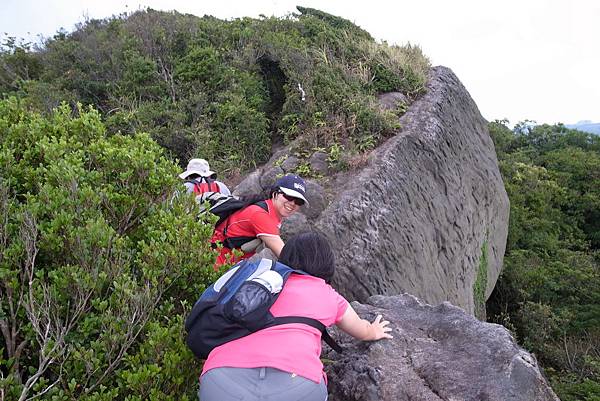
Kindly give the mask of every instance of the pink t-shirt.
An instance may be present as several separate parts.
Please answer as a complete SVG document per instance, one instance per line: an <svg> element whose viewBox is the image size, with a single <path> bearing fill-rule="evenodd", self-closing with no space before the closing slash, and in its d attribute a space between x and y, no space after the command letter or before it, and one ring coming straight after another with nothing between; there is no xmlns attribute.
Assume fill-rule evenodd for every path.
<svg viewBox="0 0 600 401"><path fill-rule="evenodd" d="M315 328L302 324L285 324L264 329L215 348L209 355L204 365L202 374L213 368L224 367L254 368L259 367L270 367L296 374L319 383L323 375L323 366L320 360L321 348L320 332ZM328 327L340 321L348 306L348 302L321 278L292 274L289 278L277 300L270 310L275 317L291 315L310 317L318 320Z"/></svg>

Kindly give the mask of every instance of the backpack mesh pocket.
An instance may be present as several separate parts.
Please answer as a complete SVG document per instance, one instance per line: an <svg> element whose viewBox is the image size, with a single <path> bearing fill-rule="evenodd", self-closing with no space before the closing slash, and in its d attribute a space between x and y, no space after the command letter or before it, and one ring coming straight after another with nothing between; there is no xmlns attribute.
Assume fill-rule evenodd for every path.
<svg viewBox="0 0 600 401"><path fill-rule="evenodd" d="M246 281L239 289L225 306L224 313L227 318L242 325L252 332L264 327L266 321L272 319L269 310L273 303L275 298L273 294L263 285L254 281Z"/></svg>

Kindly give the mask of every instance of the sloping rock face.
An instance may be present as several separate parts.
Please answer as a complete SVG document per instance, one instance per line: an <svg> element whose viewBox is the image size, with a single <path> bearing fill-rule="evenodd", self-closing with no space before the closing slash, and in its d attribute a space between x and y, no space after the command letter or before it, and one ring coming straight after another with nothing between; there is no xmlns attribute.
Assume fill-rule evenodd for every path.
<svg viewBox="0 0 600 401"><path fill-rule="evenodd" d="M390 295L408 292L434 305L447 300L473 314L484 317L484 303L491 293L501 270L508 228L509 204L500 173L494 148L486 123L469 94L452 71L444 67L436 67L431 70L426 94L411 105L406 114L401 117L402 130L372 153L368 166L355 176L316 221L316 227L331 240L337 259L337 270L333 285L349 299L365 300L368 296L378 294ZM474 296L475 281L482 289L478 301Z"/></svg>
<svg viewBox="0 0 600 401"><path fill-rule="evenodd" d="M307 195L311 206L303 207L302 214L283 222L282 237L309 229L317 229L329 238L336 254L337 270L334 286L348 299L361 301L375 294L392 295L408 292L432 304L448 301L481 318L485 315L484 302L491 293L501 269L507 235L509 204L500 174L494 148L484 120L464 87L450 70L444 67L435 67L431 71L426 95L411 105L406 114L401 118L402 130L372 153L365 169L325 177L325 183L308 180ZM276 152L267 164L249 176L236 187L234 195L246 195L266 191L279 175L292 171L299 162L286 147ZM392 93L380 96L383 108L394 108L393 102L406 102L406 98ZM311 164L321 161L323 155L312 155ZM482 288L476 300L474 287ZM326 193L329 187L336 193Z"/></svg>
<svg viewBox="0 0 600 401"><path fill-rule="evenodd" d="M502 326L481 322L447 302L435 307L423 303L413 296L404 294L397 296L371 296L364 306L356 302L352 305L361 316L372 320L379 313L392 323L394 339L371 342L359 342L344 334L337 336L345 350L342 355L329 350L324 356L332 361L326 365L330 401L468 401L559 401L543 377L533 356L518 346L507 330Z"/></svg>

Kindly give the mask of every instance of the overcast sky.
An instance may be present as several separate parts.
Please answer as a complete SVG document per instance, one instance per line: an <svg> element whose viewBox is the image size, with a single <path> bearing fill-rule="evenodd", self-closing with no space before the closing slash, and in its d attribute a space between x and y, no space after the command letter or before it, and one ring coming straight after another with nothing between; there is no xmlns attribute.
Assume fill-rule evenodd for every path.
<svg viewBox="0 0 600 401"><path fill-rule="evenodd" d="M376 39L398 44L419 44L433 65L446 65L456 73L478 105L483 116L489 120L508 118L512 124L527 119L543 123L574 123L584 119L600 123L600 0L506 0L500 1L466 0L429 0L407 1L359 0L145 0L132 2L111 0L94 1L74 0L0 0L0 33L35 40L37 34L49 37L61 27L70 32L76 23L88 18L102 18L147 7L162 10L175 10L200 16L207 14L226 19L247 16L282 16L295 11L296 4L312 7L346 18L370 32Z"/></svg>

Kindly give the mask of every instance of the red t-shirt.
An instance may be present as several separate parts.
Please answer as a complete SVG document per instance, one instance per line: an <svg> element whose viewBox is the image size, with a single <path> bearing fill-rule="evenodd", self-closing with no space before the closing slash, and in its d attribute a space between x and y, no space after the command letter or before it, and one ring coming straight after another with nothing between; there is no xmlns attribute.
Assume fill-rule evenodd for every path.
<svg viewBox="0 0 600 401"><path fill-rule="evenodd" d="M271 199L267 199L266 203L268 207L268 211L266 211L258 205L251 205L241 210L234 213L224 222L217 226L211 240L212 243L222 242L224 239L222 233L224 228L227 226L227 238L240 237L280 236L280 232L281 218L277 215ZM239 258L234 257L230 248L222 247L215 265L217 267L227 263L235 263L242 259L246 259L254 255L254 252L246 252Z"/></svg>

